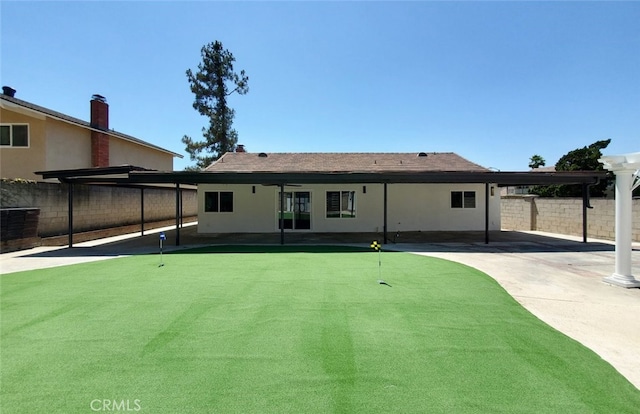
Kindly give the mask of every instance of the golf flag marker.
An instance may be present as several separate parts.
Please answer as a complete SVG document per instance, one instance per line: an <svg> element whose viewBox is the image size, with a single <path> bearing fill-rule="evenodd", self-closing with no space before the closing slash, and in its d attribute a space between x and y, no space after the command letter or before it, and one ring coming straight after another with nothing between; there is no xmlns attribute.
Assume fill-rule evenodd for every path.
<svg viewBox="0 0 640 414"><path fill-rule="evenodd" d="M166 236L164 232L162 232L159 234L160 252L160 263L159 267L160 267L164 266L163 261L163 255L162 257L163 249L163 241L166 240Z"/></svg>
<svg viewBox="0 0 640 414"><path fill-rule="evenodd" d="M379 268L379 277L381 277L381 250L382 246L375 240L374 240L371 245L371 249L372 248L377 251L378 251L379 255L379 262L378 260Z"/></svg>

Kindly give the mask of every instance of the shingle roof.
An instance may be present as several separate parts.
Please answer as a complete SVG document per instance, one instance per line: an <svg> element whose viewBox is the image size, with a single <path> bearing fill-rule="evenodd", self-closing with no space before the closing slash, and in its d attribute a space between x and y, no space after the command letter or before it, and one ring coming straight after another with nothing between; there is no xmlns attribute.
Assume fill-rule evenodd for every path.
<svg viewBox="0 0 640 414"><path fill-rule="evenodd" d="M41 113L47 116L80 126L81 127L92 130L90 123L50 109L19 99L2 94L0 94L0 99L11 103L15 105ZM113 130L107 130L102 132L114 137L128 141L176 156L182 158L182 155L132 136Z"/></svg>
<svg viewBox="0 0 640 414"><path fill-rule="evenodd" d="M485 172L489 170L452 152L442 153L413 153L267 153L231 152L225 154L218 160L205 169L209 172L438 172L454 171L463 172Z"/></svg>

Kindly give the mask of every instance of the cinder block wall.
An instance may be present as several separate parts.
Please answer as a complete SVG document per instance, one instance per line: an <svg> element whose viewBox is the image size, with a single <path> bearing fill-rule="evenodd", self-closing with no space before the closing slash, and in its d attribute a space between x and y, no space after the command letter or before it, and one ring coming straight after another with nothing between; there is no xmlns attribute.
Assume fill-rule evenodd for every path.
<svg viewBox="0 0 640 414"><path fill-rule="evenodd" d="M535 230L563 234L582 236L582 199L576 198L543 198L527 195L511 195L501 197L501 216L502 228L506 230ZM589 201L593 209L587 210L587 232L589 237L611 240L615 240L615 199L593 199ZM634 241L640 241L640 199L635 199L632 203L632 237Z"/></svg>
<svg viewBox="0 0 640 414"><path fill-rule="evenodd" d="M534 196L507 195L501 197L501 226L503 229L522 230L530 231L535 229L535 217L533 213L535 211Z"/></svg>
<svg viewBox="0 0 640 414"><path fill-rule="evenodd" d="M74 185L73 211L74 233L136 224L140 224L141 212L141 189L135 188L100 186ZM5 208L16 207L29 207L40 208L40 215L38 231L40 237L50 237L68 233L68 186L64 184L40 182L8 181L3 180L1 206ZM167 188L144 188L144 221L149 222L175 219L176 205L176 196L175 189ZM184 217L197 216L197 191L190 189L182 189L182 209Z"/></svg>

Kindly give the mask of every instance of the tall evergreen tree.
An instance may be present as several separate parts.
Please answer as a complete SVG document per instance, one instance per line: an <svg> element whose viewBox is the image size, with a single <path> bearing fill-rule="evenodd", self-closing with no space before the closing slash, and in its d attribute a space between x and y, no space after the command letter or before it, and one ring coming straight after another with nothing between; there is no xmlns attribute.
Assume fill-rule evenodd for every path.
<svg viewBox="0 0 640 414"><path fill-rule="evenodd" d="M202 127L203 141L195 141L187 135L183 136L182 141L186 146L185 150L189 153L191 161L196 161L196 165L187 169L200 170L205 168L225 153L234 150L237 143L238 132L232 128L235 111L227 105L227 97L234 93L245 95L248 91L248 77L242 69L239 74L234 71L234 65L235 59L232 53L223 47L222 42L216 41L201 47L202 62L198 66L198 71L194 74L190 68L186 72L191 91L196 95L193 106L200 114L209 118L209 127Z"/></svg>

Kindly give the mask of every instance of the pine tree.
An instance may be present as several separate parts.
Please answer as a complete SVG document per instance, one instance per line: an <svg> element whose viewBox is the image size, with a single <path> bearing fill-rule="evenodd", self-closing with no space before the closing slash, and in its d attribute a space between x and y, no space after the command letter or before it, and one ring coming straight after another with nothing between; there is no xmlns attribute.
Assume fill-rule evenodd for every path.
<svg viewBox="0 0 640 414"><path fill-rule="evenodd" d="M183 136L182 141L186 146L185 150L189 153L191 161L197 161L195 166L187 169L200 170L205 168L225 153L234 150L237 143L238 133L232 127L235 111L227 105L227 97L234 93L244 96L248 91L248 77L243 69L239 74L234 71L233 65L235 61L233 54L224 48L221 42L217 41L201 47L202 62L198 66L198 71L194 74L190 68L186 72L190 87L195 96L193 106L200 114L209 118L209 128L202 127L204 141L195 141L187 135Z"/></svg>

